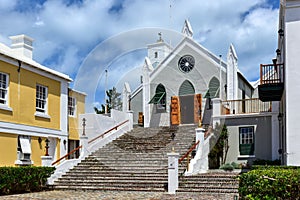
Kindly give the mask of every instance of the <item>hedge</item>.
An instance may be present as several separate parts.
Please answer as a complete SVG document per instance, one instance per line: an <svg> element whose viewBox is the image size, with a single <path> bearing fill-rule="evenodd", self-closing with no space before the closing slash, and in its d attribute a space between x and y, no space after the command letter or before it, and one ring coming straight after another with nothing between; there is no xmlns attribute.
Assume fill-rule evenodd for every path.
<svg viewBox="0 0 300 200"><path fill-rule="evenodd" d="M258 169L252 170L247 173L241 174L239 178L239 193L241 198L244 199L257 200L282 199L286 200L291 199L300 199L300 169L288 169L276 167L268 167L264 169Z"/></svg>
<svg viewBox="0 0 300 200"><path fill-rule="evenodd" d="M45 189L47 178L51 176L55 169L54 167L39 167L27 166L25 167L0 167L0 195L4 195L21 193L30 192L36 192Z"/></svg>

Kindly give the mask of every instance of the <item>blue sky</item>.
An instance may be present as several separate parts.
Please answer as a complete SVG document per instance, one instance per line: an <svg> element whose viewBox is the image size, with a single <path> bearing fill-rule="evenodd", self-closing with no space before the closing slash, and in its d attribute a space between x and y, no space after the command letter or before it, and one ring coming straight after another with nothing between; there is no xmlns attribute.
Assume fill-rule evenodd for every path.
<svg viewBox="0 0 300 200"><path fill-rule="evenodd" d="M225 60L230 43L234 43L239 59L239 68L250 81L257 80L259 75L259 63L270 63L275 54L277 40L278 12L279 0L217 0L211 1L201 0L71 0L0 0L0 42L10 46L9 36L20 34L25 34L35 39L33 56L35 60L48 67L67 74L76 81L80 69L93 50L110 38L116 38L125 32L138 29L149 28L167 29L180 32L185 19L189 19L194 32L194 39L214 54L222 55ZM108 78L109 88L118 83L118 73L124 69L131 70L143 64L146 51L131 49L136 54L126 53L113 60L109 67L111 72ZM88 101L101 102L104 85L103 74L94 74L96 82L89 83L78 88L85 90L87 84L93 84L97 86L93 98ZM153 34L153 43L157 35Z"/></svg>

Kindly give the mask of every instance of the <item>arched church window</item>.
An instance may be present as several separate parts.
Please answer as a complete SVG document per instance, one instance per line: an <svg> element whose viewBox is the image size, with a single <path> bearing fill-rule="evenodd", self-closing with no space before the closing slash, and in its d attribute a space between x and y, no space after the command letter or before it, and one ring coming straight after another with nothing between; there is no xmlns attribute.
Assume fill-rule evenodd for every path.
<svg viewBox="0 0 300 200"><path fill-rule="evenodd" d="M149 103L156 104L157 108L158 109L163 110L161 109L165 110L166 108L166 92L165 87L161 84L159 84L156 88L155 94L152 98Z"/></svg>
<svg viewBox="0 0 300 200"><path fill-rule="evenodd" d="M220 88L220 84L219 80L215 77L213 77L210 81L208 87L208 89L204 97L206 98L210 98L210 99L219 97Z"/></svg>
<svg viewBox="0 0 300 200"><path fill-rule="evenodd" d="M195 94L195 90L194 87L190 81L186 80L181 84L181 85L179 89L179 96L182 96Z"/></svg>

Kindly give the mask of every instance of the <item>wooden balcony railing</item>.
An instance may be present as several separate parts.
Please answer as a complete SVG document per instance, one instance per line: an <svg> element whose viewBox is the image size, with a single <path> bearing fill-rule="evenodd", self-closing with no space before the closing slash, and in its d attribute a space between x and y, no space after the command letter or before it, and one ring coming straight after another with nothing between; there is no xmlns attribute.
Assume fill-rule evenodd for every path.
<svg viewBox="0 0 300 200"><path fill-rule="evenodd" d="M283 70L284 64L261 64L260 67L260 82L261 86L263 84L283 83L283 78L284 78L283 74Z"/></svg>
<svg viewBox="0 0 300 200"><path fill-rule="evenodd" d="M89 141L88 140L88 144L89 144L100 138L102 138L107 134L114 130L117 130L117 128L130 121L128 120L125 121L108 130L96 137ZM64 159L66 159L71 155L77 151L81 148L82 148L82 145L79 146L68 153L51 164L53 165L57 164L59 162Z"/></svg>
<svg viewBox="0 0 300 200"><path fill-rule="evenodd" d="M270 112L272 111L271 102L263 102L261 101L257 98L253 98L253 99L233 100L222 101L222 115L235 114L258 113L265 112Z"/></svg>

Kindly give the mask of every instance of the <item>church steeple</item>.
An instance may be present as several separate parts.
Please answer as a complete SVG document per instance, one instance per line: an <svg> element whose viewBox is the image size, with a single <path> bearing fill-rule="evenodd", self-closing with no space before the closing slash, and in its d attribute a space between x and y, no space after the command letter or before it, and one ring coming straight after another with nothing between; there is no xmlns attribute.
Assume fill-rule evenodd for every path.
<svg viewBox="0 0 300 200"><path fill-rule="evenodd" d="M189 37L193 37L193 32L190 22L186 19L183 26L182 31L183 34Z"/></svg>
<svg viewBox="0 0 300 200"><path fill-rule="evenodd" d="M156 43L148 45L148 57L150 61L150 62L154 68L160 64L163 60L171 51L172 50L170 46L164 42L161 31L158 34L158 38L156 42Z"/></svg>

